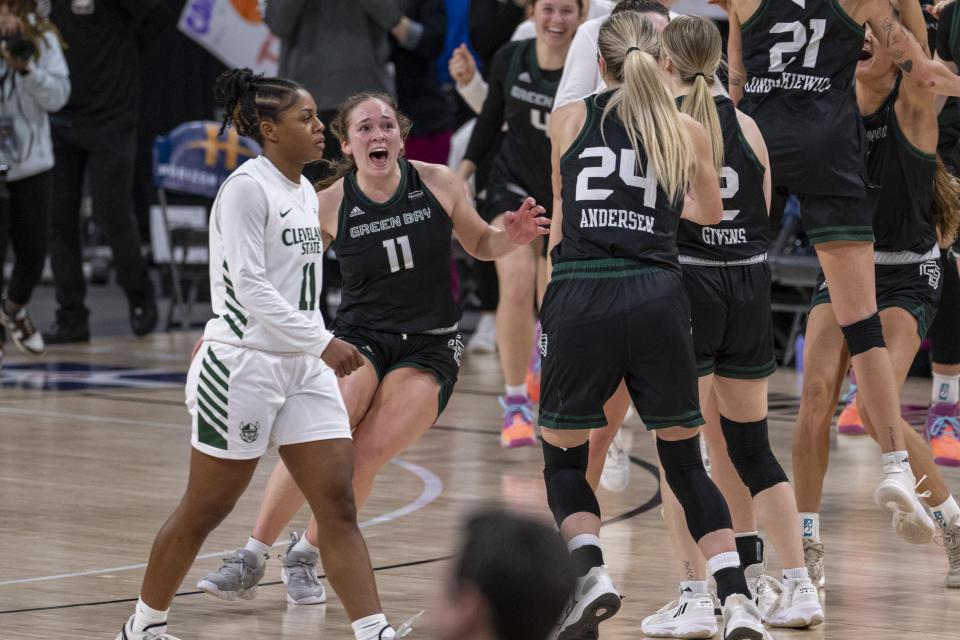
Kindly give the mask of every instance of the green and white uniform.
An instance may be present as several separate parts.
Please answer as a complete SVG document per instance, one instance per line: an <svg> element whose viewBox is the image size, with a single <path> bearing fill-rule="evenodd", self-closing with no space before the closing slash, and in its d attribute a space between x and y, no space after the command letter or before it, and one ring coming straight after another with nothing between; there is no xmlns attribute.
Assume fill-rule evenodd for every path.
<svg viewBox="0 0 960 640"><path fill-rule="evenodd" d="M295 183L287 179L268 159L262 156L244 163L222 185L212 208L210 223L210 288L214 317L206 324L201 350L191 364L186 387L187 404L193 423L193 447L219 458L248 459L262 456L271 440L278 446L324 439L350 437L349 422L333 371L320 358L333 336L326 330L318 305L323 253L316 194L306 177Z"/></svg>

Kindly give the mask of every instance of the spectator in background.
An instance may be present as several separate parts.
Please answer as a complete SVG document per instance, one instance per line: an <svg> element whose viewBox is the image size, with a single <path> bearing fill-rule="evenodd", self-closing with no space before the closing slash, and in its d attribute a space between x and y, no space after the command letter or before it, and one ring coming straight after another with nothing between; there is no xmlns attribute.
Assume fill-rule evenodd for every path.
<svg viewBox="0 0 960 640"><path fill-rule="evenodd" d="M282 41L278 74L300 83L317 101L318 118L329 124L343 100L352 95L366 91L397 95L388 67L391 53L388 32L401 43L415 47L422 34L422 25L415 25L402 14L401 0L325 0L322 4L305 0L260 0L261 14L269 29ZM328 134L324 156L326 160L336 160L340 155L339 142Z"/></svg>
<svg viewBox="0 0 960 640"><path fill-rule="evenodd" d="M479 58L482 72L486 77L491 59L500 47L508 42L515 29L527 16L528 0L470 0L470 39L475 52Z"/></svg>
<svg viewBox="0 0 960 640"><path fill-rule="evenodd" d="M439 164L446 164L450 145L452 114L440 89L436 71L436 61L443 51L446 37L446 11L444 0L401 0L405 17L410 20L410 36L405 43L391 37L392 57L395 68L397 97L400 111L410 118L413 125L405 144L405 156L410 159Z"/></svg>
<svg viewBox="0 0 960 640"><path fill-rule="evenodd" d="M53 201L51 216L50 252L58 305L55 324L42 335L48 344L89 341L89 311L85 305L86 285L82 271L80 207L85 176L88 182L94 216L112 250L117 281L128 297L130 326L136 335L146 335L156 327L157 313L155 294L141 250L141 239L133 214L133 178L136 150L140 57L139 27L160 5L160 0L64 0L52 2L51 20L59 29L67 46L65 54L73 89L65 107L50 118L55 159Z"/></svg>
<svg viewBox="0 0 960 640"><path fill-rule="evenodd" d="M0 54L0 180L5 181L6 193L0 193L0 292L3 291L3 265L9 240L16 255L10 285L0 300L0 320L19 349L27 354L41 354L44 349L43 337L36 330L27 312L26 305L41 275L46 254L48 221L53 183L52 169L54 161L48 113L62 108L70 93L69 75L58 31L45 16L37 14L35 0L2 0L0 4ZM0 362L4 352L0 343Z"/></svg>
<svg viewBox="0 0 960 640"><path fill-rule="evenodd" d="M437 597L433 622L434 636L437 640L545 640L560 617L567 600L573 592L574 578L569 553L554 529L530 519L500 511L489 511L473 515L465 522L461 535L461 546Z"/></svg>

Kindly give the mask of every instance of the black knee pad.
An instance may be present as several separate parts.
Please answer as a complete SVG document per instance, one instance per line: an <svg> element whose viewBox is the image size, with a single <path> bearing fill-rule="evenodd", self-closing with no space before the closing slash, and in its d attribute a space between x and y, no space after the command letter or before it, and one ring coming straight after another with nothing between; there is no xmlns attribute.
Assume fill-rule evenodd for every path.
<svg viewBox="0 0 960 640"><path fill-rule="evenodd" d="M571 514L585 512L600 516L600 508L595 494L585 478L589 457L589 442L582 445L564 450L545 441L542 446L545 465L543 473L547 492L548 503L558 526Z"/></svg>
<svg viewBox="0 0 960 640"><path fill-rule="evenodd" d="M874 348L885 348L882 325L878 312L853 324L840 327L843 333L849 348L851 356L855 356Z"/></svg>
<svg viewBox="0 0 960 640"><path fill-rule="evenodd" d="M688 529L695 541L699 541L703 536L714 531L732 528L731 518L724 498L705 470L702 460L699 434L689 439L678 441L667 441L657 438L657 451L668 483L684 510Z"/></svg>
<svg viewBox="0 0 960 640"><path fill-rule="evenodd" d="M726 441L728 453L740 477L753 496L764 490L782 482L788 482L787 476L771 450L768 437L767 419L754 422L736 422L721 416L720 423Z"/></svg>

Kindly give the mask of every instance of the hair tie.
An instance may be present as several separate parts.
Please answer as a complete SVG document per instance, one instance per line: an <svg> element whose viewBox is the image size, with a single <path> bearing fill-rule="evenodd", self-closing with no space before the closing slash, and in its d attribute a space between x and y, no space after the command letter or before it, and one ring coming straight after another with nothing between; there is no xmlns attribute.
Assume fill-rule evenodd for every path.
<svg viewBox="0 0 960 640"><path fill-rule="evenodd" d="M630 46L627 50L625 54L625 57L631 53L633 51L641 51L641 49L635 46Z"/></svg>
<svg viewBox="0 0 960 640"><path fill-rule="evenodd" d="M703 77L706 81L706 77L704 73L702 72L698 72L693 75L694 79L697 77Z"/></svg>

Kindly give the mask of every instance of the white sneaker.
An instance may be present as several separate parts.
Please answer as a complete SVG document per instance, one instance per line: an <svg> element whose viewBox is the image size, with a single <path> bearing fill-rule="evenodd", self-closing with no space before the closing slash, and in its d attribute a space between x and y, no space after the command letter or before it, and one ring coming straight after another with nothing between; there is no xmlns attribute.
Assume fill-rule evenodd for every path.
<svg viewBox="0 0 960 640"><path fill-rule="evenodd" d="M764 619L769 626L778 627L805 628L823 623L824 615L816 586L808 579L788 579L783 582L779 597L767 611L764 615Z"/></svg>
<svg viewBox="0 0 960 640"><path fill-rule="evenodd" d="M597 637L599 624L617 613L621 605L621 596L614 586L605 566L592 568L585 576L578 578L573 596L565 608L557 625L549 636L550 640L577 640Z"/></svg>
<svg viewBox="0 0 960 640"><path fill-rule="evenodd" d="M908 464L893 465L885 473L874 494L875 503L885 512L892 515L892 526L899 537L911 544L925 544L932 540L936 529L935 524L918 498L913 475Z"/></svg>
<svg viewBox="0 0 960 640"><path fill-rule="evenodd" d="M149 627L142 632L133 632L132 627L135 616L131 616L121 629L115 640L180 640L179 638L165 633L155 633L151 631ZM161 625L153 625L156 627L166 629L166 622Z"/></svg>
<svg viewBox="0 0 960 640"><path fill-rule="evenodd" d="M824 556L824 548L822 542L804 537L802 540L805 565L812 583L819 589L823 589L825 585L825 576L823 556Z"/></svg>
<svg viewBox="0 0 960 640"><path fill-rule="evenodd" d="M468 341L466 348L466 353L489 354L495 353L497 349L496 340L496 325L494 312L483 312L480 316L474 333Z"/></svg>
<svg viewBox="0 0 960 640"><path fill-rule="evenodd" d="M624 444L623 433L623 427L620 428L608 449L600 481L600 485L607 490L620 493L625 490L629 483L631 464L628 451Z"/></svg>
<svg viewBox="0 0 960 640"><path fill-rule="evenodd" d="M781 585L773 578L765 574L765 562L748 565L744 570L745 578L754 602L761 613L761 617L765 619L766 613L781 595Z"/></svg>
<svg viewBox="0 0 960 640"><path fill-rule="evenodd" d="M688 592L681 594L679 598L664 606L654 614L647 617L642 621L641 630L646 636L653 637L684 638L712 638L718 630L714 609L713 598L706 594L692 594Z"/></svg>
<svg viewBox="0 0 960 640"><path fill-rule="evenodd" d="M722 607L722 612L724 624L724 640L764 640L769 637L764 628L760 613L755 604L746 596L742 594L734 594L727 597Z"/></svg>

